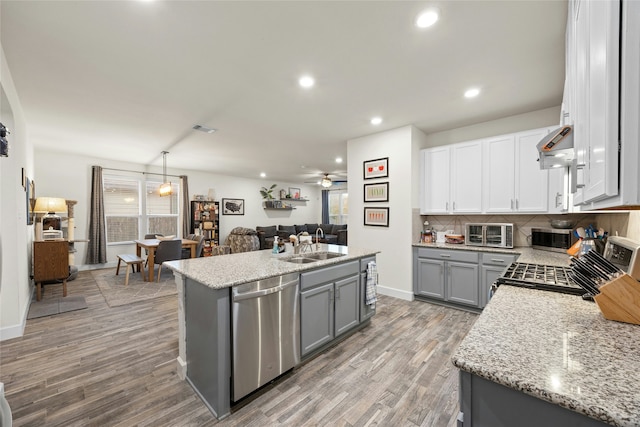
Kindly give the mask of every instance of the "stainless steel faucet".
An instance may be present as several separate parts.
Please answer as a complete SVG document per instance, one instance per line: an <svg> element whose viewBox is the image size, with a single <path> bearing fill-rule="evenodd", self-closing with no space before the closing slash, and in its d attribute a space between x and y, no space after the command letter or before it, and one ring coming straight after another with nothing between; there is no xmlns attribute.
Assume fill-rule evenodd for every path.
<svg viewBox="0 0 640 427"><path fill-rule="evenodd" d="M323 231L319 226L316 231L316 251L320 250L319 249L319 242L318 233L319 231L324 239L324 233Z"/></svg>
<svg viewBox="0 0 640 427"><path fill-rule="evenodd" d="M296 235L296 240L295 240L293 245L294 247L294 254L299 254L300 252L300 236L304 233L302 232L301 232Z"/></svg>

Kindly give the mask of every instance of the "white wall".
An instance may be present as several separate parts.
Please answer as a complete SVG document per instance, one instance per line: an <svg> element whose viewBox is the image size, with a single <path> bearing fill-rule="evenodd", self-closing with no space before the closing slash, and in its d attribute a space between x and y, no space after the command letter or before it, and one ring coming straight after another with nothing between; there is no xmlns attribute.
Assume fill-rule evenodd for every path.
<svg viewBox="0 0 640 427"><path fill-rule="evenodd" d="M417 170L417 157L420 144L424 143L425 135L412 125L351 140L347 142L349 194L349 246L375 249L380 251L377 257L379 278L378 292L408 300L413 300L411 247L412 239L412 206L417 204ZM389 203L364 203L363 198L364 194L363 161L389 157L389 178L369 180L365 183L389 182ZM390 207L389 227L364 226L364 206Z"/></svg>
<svg viewBox="0 0 640 427"><path fill-rule="evenodd" d="M0 99L2 103L0 110L0 121L5 124L11 133L7 136L9 144L9 157L0 157L0 328L0 341L22 335L26 319L32 289L29 278L31 267L31 244L33 237L33 227L26 224L27 216L26 192L22 185L22 168L28 177L33 177L32 149L27 136L26 123L22 109L4 53L0 44Z"/></svg>
<svg viewBox="0 0 640 427"><path fill-rule="evenodd" d="M544 127L556 123L560 123L560 106L558 106L512 116L468 126L435 133L428 134L422 148L426 148L450 144L499 135Z"/></svg>
<svg viewBox="0 0 640 427"><path fill-rule="evenodd" d="M302 196L310 198L308 202L296 202L297 209L289 211L264 210L262 206L261 187L268 187L274 183L268 180L248 179L195 171L168 168L167 173L173 175L188 175L189 193L191 200L195 194L208 195L209 189L214 189L216 201L225 198L239 198L245 200L245 215L220 215L220 236L222 244L232 228L239 226L253 228L260 226L317 223L321 221L321 204L319 187L315 185L307 186L297 184L278 182L276 189L292 187L301 188ZM75 226L75 239L86 239L89 219L89 205L91 182L91 165L97 165L109 168L160 173L160 169L139 164L118 162L94 157L78 156L52 151L37 149L35 153L37 196L59 197L78 201L74 208ZM135 245L115 245L107 247L108 259L108 266L115 265L117 253L135 253ZM86 244L79 243L75 245L78 250L75 259L76 266L81 270L94 267L85 265ZM105 175L110 171L104 169ZM170 165L170 156L167 161Z"/></svg>

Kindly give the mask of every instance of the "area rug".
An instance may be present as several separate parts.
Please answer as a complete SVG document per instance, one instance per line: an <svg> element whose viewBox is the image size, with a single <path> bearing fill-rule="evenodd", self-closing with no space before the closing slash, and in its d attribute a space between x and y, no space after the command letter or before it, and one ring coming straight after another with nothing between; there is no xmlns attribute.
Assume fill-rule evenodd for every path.
<svg viewBox="0 0 640 427"><path fill-rule="evenodd" d="M172 270L163 269L160 282L147 282L143 281L140 273L129 273L129 284L125 286L126 269L121 267L119 276L115 276L116 268L109 269L93 270L91 273L107 303L111 307L121 306L164 296L173 295L177 294L177 288Z"/></svg>
<svg viewBox="0 0 640 427"><path fill-rule="evenodd" d="M43 299L40 301L34 301L31 303L27 317L28 320L31 319L49 316L72 311L86 309L87 305L84 296L69 296L65 297L48 299Z"/></svg>

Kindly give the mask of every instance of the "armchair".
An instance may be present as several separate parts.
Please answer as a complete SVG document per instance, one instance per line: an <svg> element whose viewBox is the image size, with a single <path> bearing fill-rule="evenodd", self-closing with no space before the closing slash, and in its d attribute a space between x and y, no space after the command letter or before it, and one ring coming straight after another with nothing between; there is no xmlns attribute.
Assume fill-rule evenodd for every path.
<svg viewBox="0 0 640 427"><path fill-rule="evenodd" d="M225 241L225 245L230 246L232 255L234 253L246 252L260 250L260 240L255 230L241 227L235 227L230 233Z"/></svg>

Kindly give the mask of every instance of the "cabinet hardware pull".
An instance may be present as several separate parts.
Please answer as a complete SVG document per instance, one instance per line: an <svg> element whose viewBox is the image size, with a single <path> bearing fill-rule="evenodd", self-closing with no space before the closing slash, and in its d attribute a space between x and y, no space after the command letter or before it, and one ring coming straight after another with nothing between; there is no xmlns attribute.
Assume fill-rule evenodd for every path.
<svg viewBox="0 0 640 427"><path fill-rule="evenodd" d="M514 208L514 202L512 198L510 201L510 209L513 210Z"/></svg>
<svg viewBox="0 0 640 427"><path fill-rule="evenodd" d="M491 261L504 263L504 260L500 259L491 259Z"/></svg>
<svg viewBox="0 0 640 427"><path fill-rule="evenodd" d="M456 203L454 200L453 205L453 209L455 212L456 208Z"/></svg>
<svg viewBox="0 0 640 427"><path fill-rule="evenodd" d="M449 254L440 254L441 258L442 257L450 258L452 256Z"/></svg>
<svg viewBox="0 0 640 427"><path fill-rule="evenodd" d="M515 202L516 210L520 209L519 208L519 199L516 199Z"/></svg>
<svg viewBox="0 0 640 427"><path fill-rule="evenodd" d="M448 211L449 209L449 202L446 202L446 206L445 210Z"/></svg>
<svg viewBox="0 0 640 427"><path fill-rule="evenodd" d="M576 167L578 169L584 169L586 166L586 164L577 164Z"/></svg>
<svg viewBox="0 0 640 427"><path fill-rule="evenodd" d="M335 297L336 299L340 299L340 288L336 288L335 291Z"/></svg>

